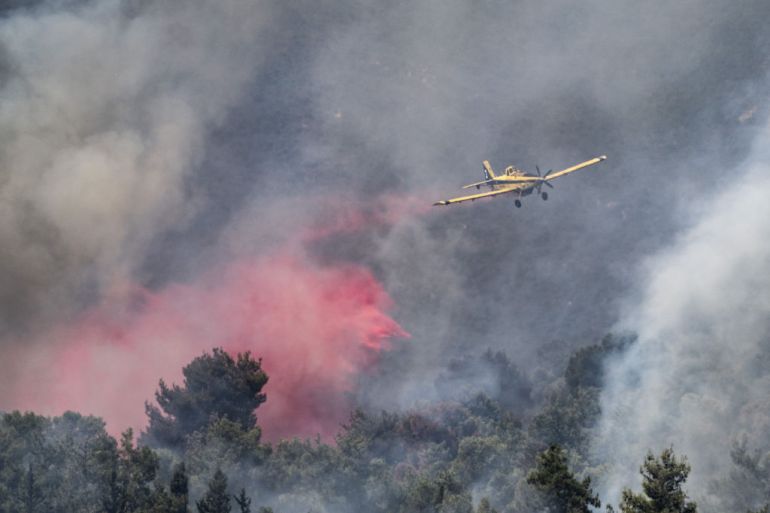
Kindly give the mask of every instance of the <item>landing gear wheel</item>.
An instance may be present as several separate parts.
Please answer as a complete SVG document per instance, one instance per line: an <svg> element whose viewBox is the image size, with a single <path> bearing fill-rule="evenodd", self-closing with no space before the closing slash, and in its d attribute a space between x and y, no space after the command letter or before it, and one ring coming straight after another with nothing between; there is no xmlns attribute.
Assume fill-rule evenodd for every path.
<svg viewBox="0 0 770 513"><path fill-rule="evenodd" d="M541 195L542 200L547 201L548 199L548 193L546 192L542 192Z"/></svg>
<svg viewBox="0 0 770 513"><path fill-rule="evenodd" d="M516 199L514 203L516 207L517 208L521 208L522 204L520 200L518 199Z"/></svg>

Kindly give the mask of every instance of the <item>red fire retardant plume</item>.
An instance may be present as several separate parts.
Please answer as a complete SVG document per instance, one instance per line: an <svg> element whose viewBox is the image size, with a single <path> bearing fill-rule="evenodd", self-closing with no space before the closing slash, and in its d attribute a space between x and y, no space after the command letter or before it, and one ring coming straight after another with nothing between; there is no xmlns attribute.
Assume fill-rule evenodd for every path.
<svg viewBox="0 0 770 513"><path fill-rule="evenodd" d="M24 377L10 394L3 394L3 409L20 408L56 415L68 409L104 417L112 434L129 427L142 428L146 423L144 402L153 398L159 379L181 384L181 368L197 356L217 345L232 353L247 351L263 359L263 366L270 378L264 390L269 400L256 411L266 439L273 440L290 436L321 436L328 440L346 419L351 406L347 398L357 376L371 366L392 337L408 336L387 313L392 303L382 287L368 270L356 265L319 266L306 259L279 252L266 256L238 261L191 284L174 285L157 292L135 289L83 314L77 322L49 333L50 340L45 353L26 354L18 361L25 366Z"/></svg>

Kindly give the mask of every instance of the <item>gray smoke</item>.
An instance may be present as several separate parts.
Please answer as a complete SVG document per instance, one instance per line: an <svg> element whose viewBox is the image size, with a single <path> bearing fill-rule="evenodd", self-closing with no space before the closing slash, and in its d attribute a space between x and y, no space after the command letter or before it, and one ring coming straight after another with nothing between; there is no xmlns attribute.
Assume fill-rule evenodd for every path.
<svg viewBox="0 0 770 513"><path fill-rule="evenodd" d="M270 13L251 2L102 2L35 2L4 12L0 22L0 75L1 79L0 131L0 343L31 345L31 334L72 315L101 298L136 281L155 240L168 231L189 223L207 196L191 179L204 157L206 133L221 122L252 77L258 53L254 51ZM3 382L12 383L15 365L7 353L3 359Z"/></svg>
<svg viewBox="0 0 770 513"><path fill-rule="evenodd" d="M268 13L248 1L147 3L107 1L78 3L71 6L57 2L15 12L0 22L0 46L3 56L3 101L0 116L2 139L0 196L0 274L5 278L0 295L0 328L18 326L47 315L78 308L89 293L100 292L134 275L155 236L191 217L200 200L187 182L203 156L206 131L221 120L253 74L253 49Z"/></svg>
<svg viewBox="0 0 770 513"><path fill-rule="evenodd" d="M607 385L602 397L603 417L595 446L599 460L612 464L605 479L605 497L616 501L623 486L638 485L638 467L647 451L658 453L668 446L687 456L693 468L688 488L707 512L725 510L724 496L711 495L711 484L729 474L731 444L741 440L751 448L766 450L770 441L770 405L767 394L770 378L767 365L770 357L770 177L769 125L758 134L753 154L746 165L725 170L732 178L723 190L693 208L694 223L670 246L645 262L641 297L625 315L624 326L640 334L637 344L618 360L607 363Z"/></svg>
<svg viewBox="0 0 770 513"><path fill-rule="evenodd" d="M740 11L724 8L724 2L644 3L595 1L574 3L431 1L351 8L352 23L337 30L320 49L314 68L319 122L305 147L316 168L342 177L368 195L382 189L408 191L430 202L459 192L458 186L481 178L480 161L487 157L497 170L512 162L528 170L556 168L606 152L611 158L604 164L557 182L548 204L533 197L518 211L507 198L437 210L424 219L406 221L382 237L367 256L379 266L400 308L398 317L415 337L417 347L388 374L397 376L382 399L386 408L431 392L436 378L435 362L445 362L447 355L494 347L514 353L519 364L533 370L543 366L543 348L555 345L562 358L577 346L595 342L617 322L620 301L635 285L633 271L639 258L669 243L683 222L680 215L683 204L715 189L725 164L745 157L755 118L741 116L765 105L754 86L763 73L759 26L754 19L769 8L758 1ZM350 163L341 170L333 167L336 162Z"/></svg>
<svg viewBox="0 0 770 513"><path fill-rule="evenodd" d="M459 185L480 179L480 161L488 158L497 170L511 163L528 170L558 168L604 153L611 158L600 166L557 181L548 203L530 197L520 211L503 199L404 217L392 225L317 248L318 259L353 261L372 267L396 302L395 318L415 337L392 353L361 398L376 408L402 407L447 393L437 380L451 359L488 348L505 350L529 374L550 373L572 349L594 342L617 322L620 300L637 286L634 272L641 257L669 243L683 224L681 206L725 183L725 166L746 158L755 127L765 115L767 102L760 86L767 65L766 0L745 1L739 10L720 0L657 1L436 1L163 1L50 2L3 12L0 21L0 133L0 321L2 352L28 334L80 311L128 281L159 288L176 279L192 279L211 262L268 248L282 235L314 221L313 197L342 204L409 195L426 205L460 191Z"/></svg>

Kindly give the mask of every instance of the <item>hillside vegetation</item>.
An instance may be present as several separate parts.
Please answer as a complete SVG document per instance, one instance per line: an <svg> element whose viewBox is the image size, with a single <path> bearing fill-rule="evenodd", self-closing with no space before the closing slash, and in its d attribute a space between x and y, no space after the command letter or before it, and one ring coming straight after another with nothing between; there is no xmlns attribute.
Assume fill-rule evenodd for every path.
<svg viewBox="0 0 770 513"><path fill-rule="evenodd" d="M269 396L268 378L259 361L248 353L232 356L219 349L199 357L184 368L184 384L170 386L160 381L155 405L147 403L148 428L136 438L130 428L117 440L106 432L103 420L70 412L54 418L14 411L0 417L0 512L174 512L222 513L226 511L435 513L528 512L587 512L602 505L593 484L610 470L592 457L591 438L600 410L598 401L606 358L634 342L632 337L607 336L601 343L578 350L567 361L562 374L536 395L506 354L489 352L475 356L497 374L499 394L470 393L465 400L439 402L406 412L354 410L334 441L287 439L274 444L264 443L258 421L259 407ZM643 491L625 491L618 507L623 513L664 512L694 513L697 508L683 490L690 469L684 456L676 456L671 448L659 447L642 462ZM732 456L743 471L721 485L727 492L752 479L770 489L770 481L744 447ZM455 364L452 372L462 374L462 366L479 364L470 357Z"/></svg>

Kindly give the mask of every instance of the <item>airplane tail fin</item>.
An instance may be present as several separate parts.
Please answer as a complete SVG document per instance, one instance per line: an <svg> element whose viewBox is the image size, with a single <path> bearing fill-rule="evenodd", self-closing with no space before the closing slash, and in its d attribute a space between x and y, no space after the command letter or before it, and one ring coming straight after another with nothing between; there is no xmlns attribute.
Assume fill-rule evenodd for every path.
<svg viewBox="0 0 770 513"><path fill-rule="evenodd" d="M484 160L483 163L483 167L485 180L492 180L496 178L495 174L489 162L490 161Z"/></svg>

